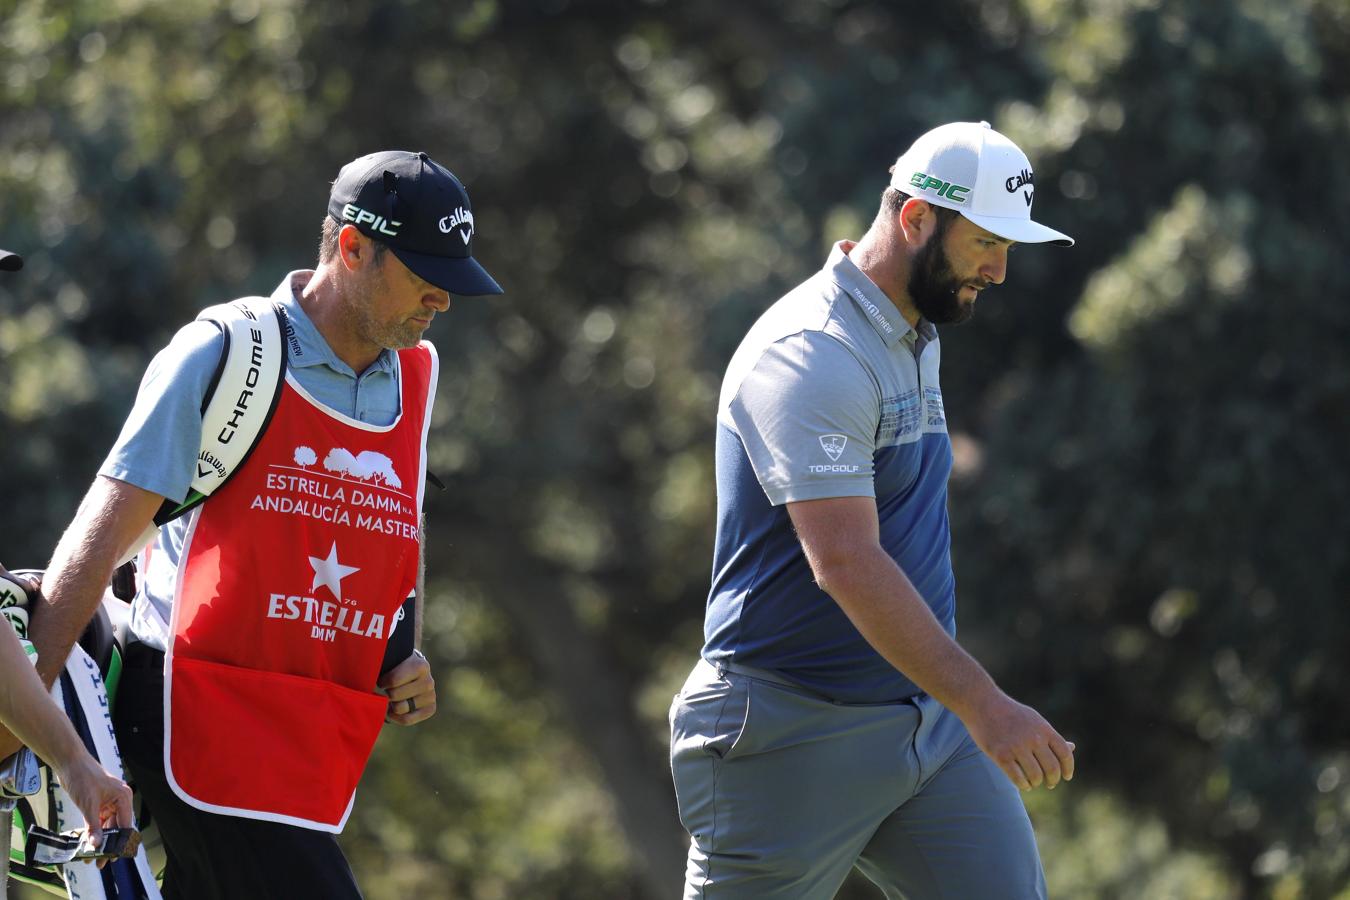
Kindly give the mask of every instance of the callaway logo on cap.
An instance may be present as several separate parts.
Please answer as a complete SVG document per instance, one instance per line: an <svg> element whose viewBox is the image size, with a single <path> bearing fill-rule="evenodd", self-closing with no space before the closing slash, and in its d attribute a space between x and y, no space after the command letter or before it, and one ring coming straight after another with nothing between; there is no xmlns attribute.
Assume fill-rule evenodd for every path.
<svg viewBox="0 0 1350 900"><path fill-rule="evenodd" d="M1030 220L1035 187L1034 175L1028 158L1009 138L992 129L988 122L968 123L945 124L924 134L898 159L892 173L891 188L938 206L958 210L964 217L992 233L1016 242L1033 243L1051 242L1069 247L1075 242L1067 235Z"/></svg>
<svg viewBox="0 0 1350 900"><path fill-rule="evenodd" d="M23 260L18 254L8 251L0 250L0 271L17 271L23 267Z"/></svg>
<svg viewBox="0 0 1350 900"><path fill-rule="evenodd" d="M350 223L366 235L385 244L408 269L426 281L455 295L501 294L503 290L470 254L475 222L467 192L455 176L424 153L401 151L383 151L358 158L343 167L333 185L328 205L328 215L340 223Z"/></svg>

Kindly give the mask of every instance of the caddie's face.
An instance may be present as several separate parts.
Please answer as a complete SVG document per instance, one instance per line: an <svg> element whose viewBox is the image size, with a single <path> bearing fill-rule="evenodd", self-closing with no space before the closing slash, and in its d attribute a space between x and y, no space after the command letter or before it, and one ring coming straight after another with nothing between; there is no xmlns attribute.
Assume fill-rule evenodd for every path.
<svg viewBox="0 0 1350 900"><path fill-rule="evenodd" d="M961 323L973 316L975 302L981 291L993 284L1002 284L1006 275L1008 254L1015 242L995 235L958 214L941 233L934 236L916 255L909 284L910 297L923 317L934 324Z"/></svg>
<svg viewBox="0 0 1350 900"><path fill-rule="evenodd" d="M363 338L371 343L387 349L402 349L416 346L436 315L448 311L451 296L445 291L432 285L413 273L391 252L386 252L364 280L362 296L357 303L357 322Z"/></svg>

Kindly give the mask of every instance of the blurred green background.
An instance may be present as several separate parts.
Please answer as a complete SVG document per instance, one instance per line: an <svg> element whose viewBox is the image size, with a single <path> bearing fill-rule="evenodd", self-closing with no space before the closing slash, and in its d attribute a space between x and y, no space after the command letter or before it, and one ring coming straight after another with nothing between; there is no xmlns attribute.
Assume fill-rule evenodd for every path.
<svg viewBox="0 0 1350 900"><path fill-rule="evenodd" d="M427 725L384 735L343 840L369 898L657 898L678 896L684 851L665 760L665 709L699 649L713 526L712 431L720 373L744 330L783 291L820 266L831 241L862 234L899 151L942 121L987 119L1022 145L1037 167L1038 218L1077 237L1075 249L1022 246L970 325L944 331L946 403L957 462L952 499L961 637L1011 693L1043 711L1079 747L1075 782L1028 798L1056 898L1350 898L1350 303L1350 4L1343 0L781 0L660 2L356 0L0 0L0 246L25 253L27 268L0 281L0 561L41 566L116 433L148 357L203 305L271 289L289 269L312 266L329 183L345 160L379 148L425 149L468 183L477 215L476 254L508 291L503 299L460 299L432 330L443 364L429 463L449 489L429 492L428 651L439 679L440 711ZM876 896L855 878L840 897Z"/></svg>

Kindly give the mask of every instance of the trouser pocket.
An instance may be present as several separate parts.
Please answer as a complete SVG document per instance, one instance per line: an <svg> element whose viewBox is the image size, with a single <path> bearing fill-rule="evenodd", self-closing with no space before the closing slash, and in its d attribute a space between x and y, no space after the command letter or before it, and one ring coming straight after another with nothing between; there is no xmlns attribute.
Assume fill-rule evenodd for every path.
<svg viewBox="0 0 1350 900"><path fill-rule="evenodd" d="M670 713L671 733L671 767L680 819L687 831L697 838L711 827L717 767L733 756L748 724L750 712L749 684L745 678L728 680L717 675L710 666L707 678L691 679L673 701Z"/></svg>
<svg viewBox="0 0 1350 900"><path fill-rule="evenodd" d="M119 683L113 718L118 747L124 761L162 772L163 744L163 679L161 671L128 668L123 670Z"/></svg>

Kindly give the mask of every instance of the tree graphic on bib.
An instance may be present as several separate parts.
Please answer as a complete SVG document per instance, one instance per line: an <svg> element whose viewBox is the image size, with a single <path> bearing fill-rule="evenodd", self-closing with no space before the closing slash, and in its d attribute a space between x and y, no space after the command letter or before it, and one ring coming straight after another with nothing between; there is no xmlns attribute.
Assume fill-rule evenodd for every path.
<svg viewBox="0 0 1350 900"><path fill-rule="evenodd" d="M294 452L293 459L297 466L307 470L309 466L314 465L317 461L317 454L313 449L307 446L301 445L296 448Z"/></svg>
<svg viewBox="0 0 1350 900"><path fill-rule="evenodd" d="M393 488L401 488L403 482L394 471L392 461L388 456L374 451L364 451L354 455L348 450L340 447L331 449L323 461L323 466L327 471L340 475L345 475L365 481L380 483Z"/></svg>

